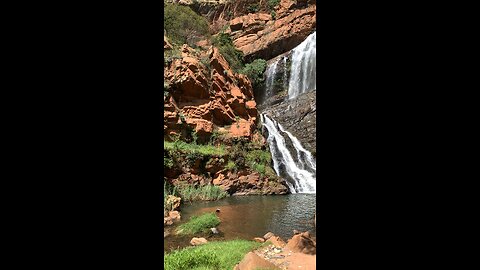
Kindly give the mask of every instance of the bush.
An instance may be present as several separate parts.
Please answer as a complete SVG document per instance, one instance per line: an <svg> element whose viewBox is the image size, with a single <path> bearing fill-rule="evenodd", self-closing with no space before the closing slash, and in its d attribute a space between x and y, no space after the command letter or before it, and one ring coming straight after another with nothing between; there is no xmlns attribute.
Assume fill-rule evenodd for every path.
<svg viewBox="0 0 480 270"><path fill-rule="evenodd" d="M227 61L232 69L236 72L243 68L243 53L235 48L229 34L225 33L219 33L213 40L213 44L217 47L222 55Z"/></svg>
<svg viewBox="0 0 480 270"><path fill-rule="evenodd" d="M257 59L252 62L253 63L246 64L244 68L238 72L247 75L251 81L253 85L253 87L258 87L262 84L264 80L263 77L263 73L264 73L267 66L267 61L266 61L262 59Z"/></svg>
<svg viewBox="0 0 480 270"><path fill-rule="evenodd" d="M188 234L194 234L202 232L207 232L210 228L215 227L219 224L220 224L220 220L219 219L216 215L215 213L208 213L198 216L192 216L189 221L178 226L177 231L176 229L177 234L187 235Z"/></svg>
<svg viewBox="0 0 480 270"><path fill-rule="evenodd" d="M186 43L193 48L197 42L208 35L208 28L209 30L208 22L205 18L195 12L189 7L176 4L164 3L164 27L169 38L172 42L178 45Z"/></svg>
<svg viewBox="0 0 480 270"><path fill-rule="evenodd" d="M280 3L280 0L268 0L268 7L271 11L272 10Z"/></svg>
<svg viewBox="0 0 480 270"><path fill-rule="evenodd" d="M218 241L212 242L196 247L188 247L165 255L164 262L164 270L184 270L201 269L206 270L229 269L233 269L235 265L241 261L245 254L253 250L262 246L262 244L253 241L241 240L232 240L228 241Z"/></svg>
<svg viewBox="0 0 480 270"><path fill-rule="evenodd" d="M236 167L235 162L234 162L230 160L225 167L227 170L231 170L235 168Z"/></svg>

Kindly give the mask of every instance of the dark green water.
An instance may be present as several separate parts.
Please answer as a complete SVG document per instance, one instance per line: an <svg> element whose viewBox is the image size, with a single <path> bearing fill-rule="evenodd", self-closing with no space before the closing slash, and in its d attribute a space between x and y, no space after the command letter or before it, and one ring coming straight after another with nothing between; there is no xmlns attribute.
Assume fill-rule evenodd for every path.
<svg viewBox="0 0 480 270"><path fill-rule="evenodd" d="M222 223L217 227L221 234L206 239L211 240L252 239L255 237L261 237L266 233L270 231L286 240L293 236L293 230L304 231L309 231L314 237L316 234L316 229L313 221L316 205L316 201L315 194L291 194L289 195L265 196L235 196L212 202L196 202L192 204L185 204L180 208L182 220L179 224L187 221L193 215L198 215L208 212L214 212L218 207L221 211L217 214ZM183 237L171 236L167 236L164 240L165 252L180 247L189 246L189 242L193 236ZM175 229L172 226L170 230Z"/></svg>

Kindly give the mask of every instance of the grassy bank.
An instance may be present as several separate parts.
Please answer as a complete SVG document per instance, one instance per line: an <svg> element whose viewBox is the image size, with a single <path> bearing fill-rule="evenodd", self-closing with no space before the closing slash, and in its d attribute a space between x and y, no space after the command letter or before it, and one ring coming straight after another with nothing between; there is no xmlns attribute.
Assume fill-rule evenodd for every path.
<svg viewBox="0 0 480 270"><path fill-rule="evenodd" d="M200 187L188 186L180 186L177 188L177 192L181 198L185 201L201 201L199 200L205 201L218 200L223 198L227 196L227 193L217 186L211 185L202 186Z"/></svg>
<svg viewBox="0 0 480 270"><path fill-rule="evenodd" d="M167 254L165 254L164 265L164 269L169 270L206 270L229 269L233 269L234 266L241 261L245 254L261 246L261 244L256 242L244 240L232 240L230 241L226 241L210 242L204 245L196 247L190 247Z"/></svg>
<svg viewBox="0 0 480 270"><path fill-rule="evenodd" d="M195 153L207 156L213 156L211 155L221 156L225 155L226 152L224 147L222 146L203 145L191 143L187 143L183 141L178 141L172 142L164 141L164 150L176 151L180 151L186 153Z"/></svg>
<svg viewBox="0 0 480 270"><path fill-rule="evenodd" d="M219 224L220 224L220 220L216 215L215 213L207 213L205 214L191 217L189 221L179 226L176 231L179 234L194 234L202 232L208 231L210 228L215 227Z"/></svg>

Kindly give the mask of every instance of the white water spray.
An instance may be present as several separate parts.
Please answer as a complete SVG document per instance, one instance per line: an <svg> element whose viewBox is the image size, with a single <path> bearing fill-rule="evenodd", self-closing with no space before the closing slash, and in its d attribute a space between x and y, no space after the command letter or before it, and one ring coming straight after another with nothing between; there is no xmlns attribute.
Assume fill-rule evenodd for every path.
<svg viewBox="0 0 480 270"><path fill-rule="evenodd" d="M278 123L274 120L263 114L261 116L262 124L268 129L268 136L267 140L270 146L275 170L278 175L282 174L280 168L284 168L287 175L288 175L292 182L286 181L291 193L316 193L316 181L315 177L316 171L316 166L312 155L302 147L300 143L292 134L287 131ZM297 156L298 162L295 162L295 160L287 147L285 137L282 133L286 134L287 136L292 142Z"/></svg>
<svg viewBox="0 0 480 270"><path fill-rule="evenodd" d="M316 89L316 32L314 32L305 39L300 45L293 49L292 58L292 63L289 83L288 94L290 100L305 92Z"/></svg>

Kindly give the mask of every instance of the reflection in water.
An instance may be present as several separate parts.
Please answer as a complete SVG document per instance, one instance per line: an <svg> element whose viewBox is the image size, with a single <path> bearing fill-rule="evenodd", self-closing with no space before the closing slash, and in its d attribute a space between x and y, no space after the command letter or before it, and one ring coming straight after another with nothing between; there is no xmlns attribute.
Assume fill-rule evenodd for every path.
<svg viewBox="0 0 480 270"><path fill-rule="evenodd" d="M221 238L226 240L239 238L242 239L252 239L255 237L261 237L266 233L270 231L286 240L292 237L294 229L301 231L310 231L311 235L315 236L316 230L313 221L316 206L315 198L315 194L290 194L292 195L262 196L236 196L223 199L219 201L211 202L196 202L192 204L186 204L181 206L182 222L186 221L193 215L198 215L208 212L214 212L218 207L221 211L217 214L222 223L217 227L221 232ZM183 246L187 245L192 236L189 237L188 240L170 236L164 240L165 248Z"/></svg>

